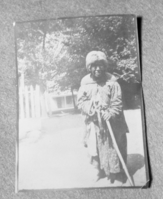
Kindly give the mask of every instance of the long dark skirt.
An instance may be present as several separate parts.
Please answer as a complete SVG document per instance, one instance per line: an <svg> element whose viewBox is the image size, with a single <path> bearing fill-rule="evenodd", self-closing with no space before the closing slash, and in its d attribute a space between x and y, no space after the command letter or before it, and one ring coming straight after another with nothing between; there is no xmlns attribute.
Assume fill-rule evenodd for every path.
<svg viewBox="0 0 163 199"><path fill-rule="evenodd" d="M122 166L120 162L119 158L113 144L109 131L106 125L106 123L104 123L104 131L101 131L97 136L97 144L99 159L98 157L99 161L100 168L104 170L106 175L109 176L110 173L117 173L121 171L122 170ZM125 162L127 161L127 143L126 134L120 134L120 132L115 132L114 135L118 146L122 156Z"/></svg>

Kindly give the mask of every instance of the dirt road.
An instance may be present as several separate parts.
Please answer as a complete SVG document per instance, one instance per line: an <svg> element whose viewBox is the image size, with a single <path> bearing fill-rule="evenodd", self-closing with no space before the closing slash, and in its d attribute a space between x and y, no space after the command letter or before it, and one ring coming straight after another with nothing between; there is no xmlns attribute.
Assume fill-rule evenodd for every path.
<svg viewBox="0 0 163 199"><path fill-rule="evenodd" d="M114 184L110 184L110 181L104 178L96 182L96 171L89 162L86 148L84 148L82 143L83 129L83 123L80 114L70 115L63 114L51 118L43 119L41 122L41 129L34 129L28 132L21 140L19 146L19 190L26 189L53 189L68 188L93 187L122 186L121 181L116 180ZM141 186L145 185L146 178L145 174L144 157L141 124L141 119L140 110L125 111L125 115L130 132L127 136L128 142L128 167L131 175L132 175L136 185ZM123 186L129 185L128 180Z"/></svg>

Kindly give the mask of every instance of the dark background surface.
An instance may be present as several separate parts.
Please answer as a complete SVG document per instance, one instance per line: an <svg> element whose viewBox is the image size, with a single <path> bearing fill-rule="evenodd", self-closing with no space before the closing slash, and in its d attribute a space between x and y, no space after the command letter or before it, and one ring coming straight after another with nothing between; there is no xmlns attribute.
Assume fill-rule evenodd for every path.
<svg viewBox="0 0 163 199"><path fill-rule="evenodd" d="M162 100L163 96L162 83L162 76L163 72L162 68L163 58L162 54L163 42L163 5L162 0L155 1L153 0L124 1L118 0L111 1L104 0L100 1L94 0L85 1L71 0L46 0L48 1L36 0L22 1L16 0L15 1L8 0L4 1L0 1L0 22L1 26L0 31L0 61L1 65L0 70L0 89L1 93L0 98L0 108L1 112L0 117L1 124L0 125L0 178L0 198L10 199L11 198L20 198L24 199L31 198L35 199L42 198L98 198L135 198L161 198L163 193L162 189L163 175L162 162L163 164L162 148L163 136L162 132L163 126L163 111ZM13 21L22 21L60 17L100 15L111 14L134 14L142 18L141 51L143 85L144 93L146 114L147 136L151 168L153 180L150 189L101 189L79 190L68 190L58 191L54 190L44 191L31 191L15 194L15 160L16 158L15 145L17 137L17 90L16 86L17 82L16 72L14 34Z"/></svg>

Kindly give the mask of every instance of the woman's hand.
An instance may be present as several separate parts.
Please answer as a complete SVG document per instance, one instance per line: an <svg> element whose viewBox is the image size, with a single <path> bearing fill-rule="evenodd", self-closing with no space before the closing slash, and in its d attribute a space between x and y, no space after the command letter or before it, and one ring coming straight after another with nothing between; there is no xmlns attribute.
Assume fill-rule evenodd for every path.
<svg viewBox="0 0 163 199"><path fill-rule="evenodd" d="M111 116L109 112L107 111L103 111L101 112L102 114L103 119L107 121L108 120L109 120Z"/></svg>

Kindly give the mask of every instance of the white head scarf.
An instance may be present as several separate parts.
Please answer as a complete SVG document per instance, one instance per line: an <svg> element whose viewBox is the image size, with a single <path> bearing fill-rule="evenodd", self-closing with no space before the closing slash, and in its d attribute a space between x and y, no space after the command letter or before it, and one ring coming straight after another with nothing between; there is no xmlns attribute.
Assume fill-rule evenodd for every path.
<svg viewBox="0 0 163 199"><path fill-rule="evenodd" d="M90 68L91 64L97 61L101 61L101 60L105 62L105 63L108 68L108 61L106 56L104 52L98 51L92 51L88 53L86 57L86 67L89 72L90 70Z"/></svg>

